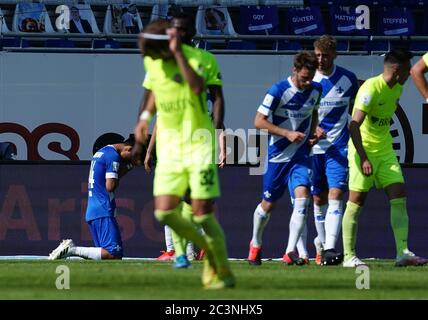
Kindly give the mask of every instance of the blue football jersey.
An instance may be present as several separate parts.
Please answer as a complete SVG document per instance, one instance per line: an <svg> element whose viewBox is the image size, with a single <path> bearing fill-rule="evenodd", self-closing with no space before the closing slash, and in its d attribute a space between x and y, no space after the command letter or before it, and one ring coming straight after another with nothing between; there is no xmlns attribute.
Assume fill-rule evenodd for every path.
<svg viewBox="0 0 428 320"><path fill-rule="evenodd" d="M287 162L300 157L309 157L310 149L307 143L310 135L310 130L312 119L312 114L314 109L318 109L322 91L321 85L313 81L310 87L305 90L299 90L293 83L290 76L288 79L276 83L270 88L258 110L262 114L266 116L272 116L272 123L277 126L293 131L298 131L306 134L306 138L298 144L291 143L287 138L275 135L269 135L268 158L270 162Z"/></svg>
<svg viewBox="0 0 428 320"><path fill-rule="evenodd" d="M317 72L313 80L321 84L322 88L322 96L319 109L319 125L326 133L326 139L322 139L313 148L313 154L323 154L334 145L336 150L346 148L349 138L348 122L349 118L349 110L350 102L355 99L359 87L358 80L354 73L336 65L331 75L327 76Z"/></svg>
<svg viewBox="0 0 428 320"><path fill-rule="evenodd" d="M106 188L106 178L118 179L119 178L118 174L121 160L120 155L112 145L107 145L94 154L91 164L88 182L88 203L86 213L86 221L90 221L102 217L111 217L115 216L116 206L115 200L113 192L108 192Z"/></svg>

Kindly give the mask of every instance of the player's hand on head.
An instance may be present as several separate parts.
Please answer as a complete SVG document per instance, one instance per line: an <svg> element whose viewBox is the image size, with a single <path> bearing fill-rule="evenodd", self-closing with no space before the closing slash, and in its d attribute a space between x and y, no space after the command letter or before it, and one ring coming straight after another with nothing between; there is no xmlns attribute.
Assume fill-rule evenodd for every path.
<svg viewBox="0 0 428 320"><path fill-rule="evenodd" d="M368 176L372 175L373 171L371 162L367 159L365 159L361 161L361 168L364 175Z"/></svg>
<svg viewBox="0 0 428 320"><path fill-rule="evenodd" d="M170 28L166 30L166 31L170 38L169 41L169 47L170 51L174 54L181 51L181 39L180 34L179 34L177 29L175 28Z"/></svg>

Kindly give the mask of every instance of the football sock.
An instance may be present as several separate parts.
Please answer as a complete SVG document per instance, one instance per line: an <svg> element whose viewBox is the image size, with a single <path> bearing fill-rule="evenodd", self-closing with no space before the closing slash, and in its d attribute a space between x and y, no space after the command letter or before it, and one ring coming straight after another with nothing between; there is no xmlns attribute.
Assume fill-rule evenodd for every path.
<svg viewBox="0 0 428 320"><path fill-rule="evenodd" d="M159 222L169 225L168 226L180 236L193 242L203 248L207 248L207 244L204 238L200 234L197 230L192 222L188 221L181 216L181 205L178 205L177 207L171 210L155 210L155 216Z"/></svg>
<svg viewBox="0 0 428 320"><path fill-rule="evenodd" d="M328 208L327 213L325 219L325 243L324 250L333 249L335 248L338 236L340 232L342 222L343 212L343 201L339 200L329 200Z"/></svg>
<svg viewBox="0 0 428 320"><path fill-rule="evenodd" d="M325 242L325 218L328 207L328 204L326 204L319 206L315 204L314 205L314 217L315 225L317 232L317 236L323 246L324 246Z"/></svg>
<svg viewBox="0 0 428 320"><path fill-rule="evenodd" d="M175 253L176 257L186 254L186 247L188 242L186 238L181 237L174 231L172 231L172 238L174 242ZM182 205L180 215L181 213L182 218L192 223L193 223L193 213L192 206L186 202L182 201Z"/></svg>
<svg viewBox="0 0 428 320"><path fill-rule="evenodd" d="M345 260L349 260L352 256L356 256L355 248L357 235L358 225L358 219L361 212L362 208L356 204L348 200L345 212L343 218L342 226L343 230L342 232Z"/></svg>
<svg viewBox="0 0 428 320"><path fill-rule="evenodd" d="M165 234L165 239L167 252L173 251L175 250L174 245L174 244L172 236L172 231L166 224L164 228Z"/></svg>
<svg viewBox="0 0 428 320"><path fill-rule="evenodd" d="M71 248L70 249L70 254L74 256L78 256L87 259L97 260L101 260L101 254L102 248L94 247L73 247Z"/></svg>
<svg viewBox="0 0 428 320"><path fill-rule="evenodd" d="M397 256L398 257L402 256L405 251L407 251L408 227L409 222L406 205L406 198L399 198L390 200L391 212L391 223L395 239L396 244Z"/></svg>
<svg viewBox="0 0 428 320"><path fill-rule="evenodd" d="M261 204L259 204L254 212L253 219L253 226L252 245L256 247L261 247L262 243L262 237L264 229L270 218L270 213L263 210Z"/></svg>
<svg viewBox="0 0 428 320"><path fill-rule="evenodd" d="M299 255L300 258L303 258L308 257L307 246L307 233L308 231L307 224L305 223L302 233L296 245Z"/></svg>
<svg viewBox="0 0 428 320"><path fill-rule="evenodd" d="M228 259L226 243L225 236L223 230L220 225L217 221L213 213L210 213L199 216L194 216L194 221L202 226L205 233L203 237L205 238L206 242L212 253L215 262L216 270L219 276L220 277L225 276L230 274L231 272Z"/></svg>
<svg viewBox="0 0 428 320"><path fill-rule="evenodd" d="M310 201L310 198L296 198L294 201L294 207L292 215L290 220L289 227L289 237L286 252L287 253L295 250L297 242L301 235L303 229L306 222L306 215Z"/></svg>

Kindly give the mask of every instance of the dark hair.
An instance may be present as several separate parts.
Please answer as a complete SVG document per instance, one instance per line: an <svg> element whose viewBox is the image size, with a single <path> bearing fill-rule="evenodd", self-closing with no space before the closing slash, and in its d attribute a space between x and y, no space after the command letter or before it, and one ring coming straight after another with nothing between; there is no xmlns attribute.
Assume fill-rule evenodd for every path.
<svg viewBox="0 0 428 320"><path fill-rule="evenodd" d="M186 23L186 28L187 26L186 32L188 35L190 41L195 35L196 34L195 21L192 15L183 12L179 12L172 17L172 27L174 27L174 20L184 20Z"/></svg>
<svg viewBox="0 0 428 320"><path fill-rule="evenodd" d="M413 55L410 51L404 48L395 48L385 54L384 63L397 64L403 64L407 62L412 59Z"/></svg>
<svg viewBox="0 0 428 320"><path fill-rule="evenodd" d="M314 52L306 51L302 51L295 55L294 60L294 66L297 70L301 70L302 68L306 68L311 71L315 71L318 67L319 64L316 56Z"/></svg>
<svg viewBox="0 0 428 320"><path fill-rule="evenodd" d="M134 146L135 142L135 138L134 134L130 134L128 138L124 141L123 142L124 145L127 146Z"/></svg>
<svg viewBox="0 0 428 320"><path fill-rule="evenodd" d="M143 55L149 56L153 58L168 58L171 54L169 48L169 41L165 40L160 40L148 39L141 36L140 45ZM170 26L170 22L164 19L160 19L150 23L146 26L144 28L142 32L150 34L165 35L167 30Z"/></svg>

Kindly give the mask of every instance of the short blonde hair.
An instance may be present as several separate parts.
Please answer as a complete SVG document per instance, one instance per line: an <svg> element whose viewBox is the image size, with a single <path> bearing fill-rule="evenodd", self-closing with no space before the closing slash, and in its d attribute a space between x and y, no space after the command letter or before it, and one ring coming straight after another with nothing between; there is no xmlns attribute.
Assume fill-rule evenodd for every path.
<svg viewBox="0 0 428 320"><path fill-rule="evenodd" d="M336 41L332 36L328 35L322 35L321 37L314 42L314 48L316 48L322 51L331 51L336 52Z"/></svg>

